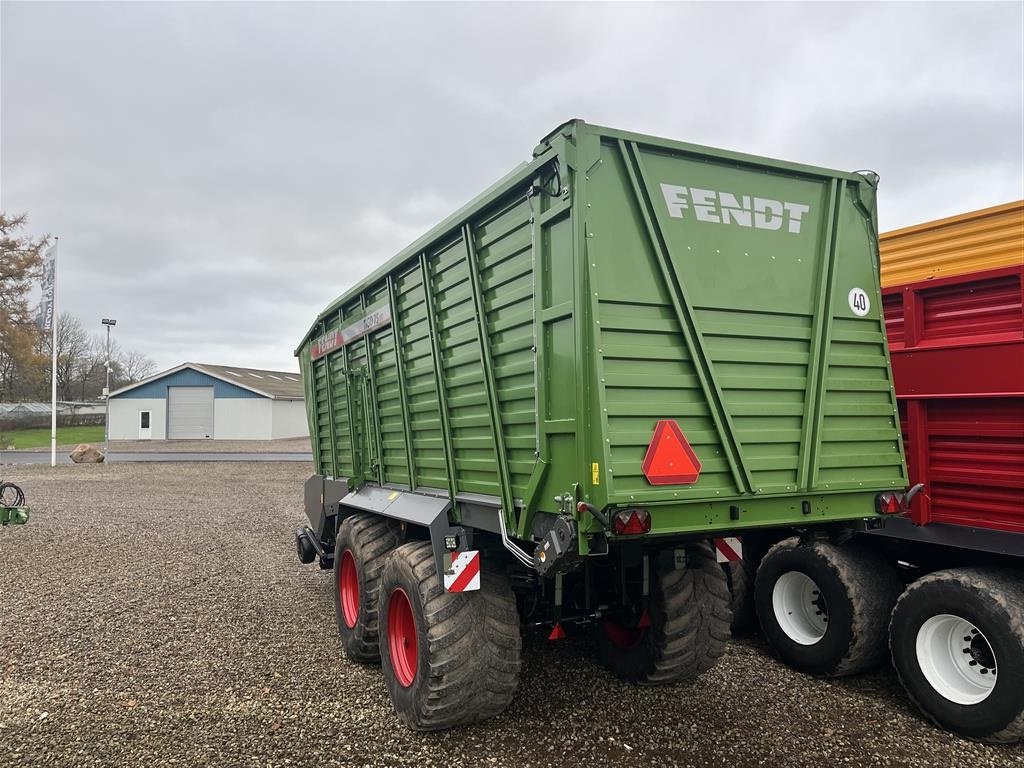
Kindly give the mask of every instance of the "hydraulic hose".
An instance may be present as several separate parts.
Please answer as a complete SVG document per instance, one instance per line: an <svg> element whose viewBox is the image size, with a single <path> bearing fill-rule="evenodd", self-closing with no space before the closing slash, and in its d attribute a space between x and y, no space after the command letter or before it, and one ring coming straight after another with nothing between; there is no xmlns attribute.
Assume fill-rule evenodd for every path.
<svg viewBox="0 0 1024 768"><path fill-rule="evenodd" d="M15 484L10 482L0 482L0 506L9 507L20 507L25 505L25 496L23 490Z"/></svg>
<svg viewBox="0 0 1024 768"><path fill-rule="evenodd" d="M523 564L532 569L534 568L533 558L522 550L512 541L508 535L506 526L505 517L503 510L498 510L499 522L502 542L506 549Z"/></svg>

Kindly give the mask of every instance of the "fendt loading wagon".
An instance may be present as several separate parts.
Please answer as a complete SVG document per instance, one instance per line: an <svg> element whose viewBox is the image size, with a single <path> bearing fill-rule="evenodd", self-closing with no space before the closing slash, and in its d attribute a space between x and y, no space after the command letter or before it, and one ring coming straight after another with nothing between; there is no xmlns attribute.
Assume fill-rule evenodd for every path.
<svg viewBox="0 0 1024 768"><path fill-rule="evenodd" d="M775 554L780 574L771 598L795 634L811 635L827 624L829 641L819 665L823 673L844 673L874 663L885 654L885 625L877 619L896 596L873 555L850 540L908 503L907 478L881 312L874 175L838 172L643 136L571 121L547 136L523 164L322 311L299 346L317 472L305 485L308 525L295 534L300 559L335 571L337 624L346 654L355 661L381 661L392 701L403 722L415 729L445 728L493 716L511 703L520 667L521 626L546 627L557 638L569 624L592 628L602 661L619 677L642 684L672 683L705 672L722 654L729 635L729 592L711 540L765 527L787 533ZM813 588L816 568L834 575L826 591Z"/></svg>
<svg viewBox="0 0 1024 768"><path fill-rule="evenodd" d="M880 240L884 314L911 482L926 484L905 513L889 517L884 527L861 533L862 543L886 560L880 567L908 584L895 604L887 606L892 661L909 696L934 723L971 738L992 742L1012 742L1024 739L1024 305L1024 200L882 234ZM759 558L782 534L765 529L743 537L744 564L726 566L734 585L739 622L751 617L755 603L765 633L791 666L816 673L816 644L828 641L825 633L802 646L782 640L766 597L756 588L756 602L745 598L756 568L759 585L765 565Z"/></svg>

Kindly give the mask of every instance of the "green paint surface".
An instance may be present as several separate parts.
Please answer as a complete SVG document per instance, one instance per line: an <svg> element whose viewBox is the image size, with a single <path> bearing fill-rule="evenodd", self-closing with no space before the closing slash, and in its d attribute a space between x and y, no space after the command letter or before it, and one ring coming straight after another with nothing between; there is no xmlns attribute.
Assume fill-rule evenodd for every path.
<svg viewBox="0 0 1024 768"><path fill-rule="evenodd" d="M880 300L874 179L632 134L573 121L556 130L535 149L535 156L322 311L297 350L307 388L307 404L318 470L323 474L449 494L458 505L483 496L506 511L510 528L526 536L536 511L559 512L555 497L570 493L603 509L644 505L651 510L655 536L870 518L876 492L907 485ZM676 420L702 464L700 478L690 485L651 485L640 468L659 419ZM393 322L313 362L309 346L323 333L347 326L383 303L391 306ZM867 297L867 307L850 303L855 288ZM740 521L730 519L729 506L741 508Z"/></svg>

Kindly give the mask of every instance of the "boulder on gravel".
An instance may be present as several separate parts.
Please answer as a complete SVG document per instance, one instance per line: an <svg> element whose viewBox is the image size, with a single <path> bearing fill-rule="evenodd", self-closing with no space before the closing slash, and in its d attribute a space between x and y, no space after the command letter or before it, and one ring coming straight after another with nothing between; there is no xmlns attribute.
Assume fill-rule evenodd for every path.
<svg viewBox="0 0 1024 768"><path fill-rule="evenodd" d="M104 454L99 450L93 446L88 444L80 444L71 451L70 456L71 461L75 463L100 463L104 461Z"/></svg>

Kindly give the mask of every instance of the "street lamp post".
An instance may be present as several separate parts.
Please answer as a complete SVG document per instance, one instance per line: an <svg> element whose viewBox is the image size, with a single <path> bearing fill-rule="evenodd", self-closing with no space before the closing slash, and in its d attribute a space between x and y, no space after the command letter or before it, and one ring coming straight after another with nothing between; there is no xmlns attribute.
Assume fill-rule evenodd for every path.
<svg viewBox="0 0 1024 768"><path fill-rule="evenodd" d="M106 357L105 361L106 373L106 385L104 390L105 408L106 412L105 421L104 460L106 462L109 452L109 403L111 362L110 357L110 329L117 324L115 319L102 318L102 323L106 328Z"/></svg>

